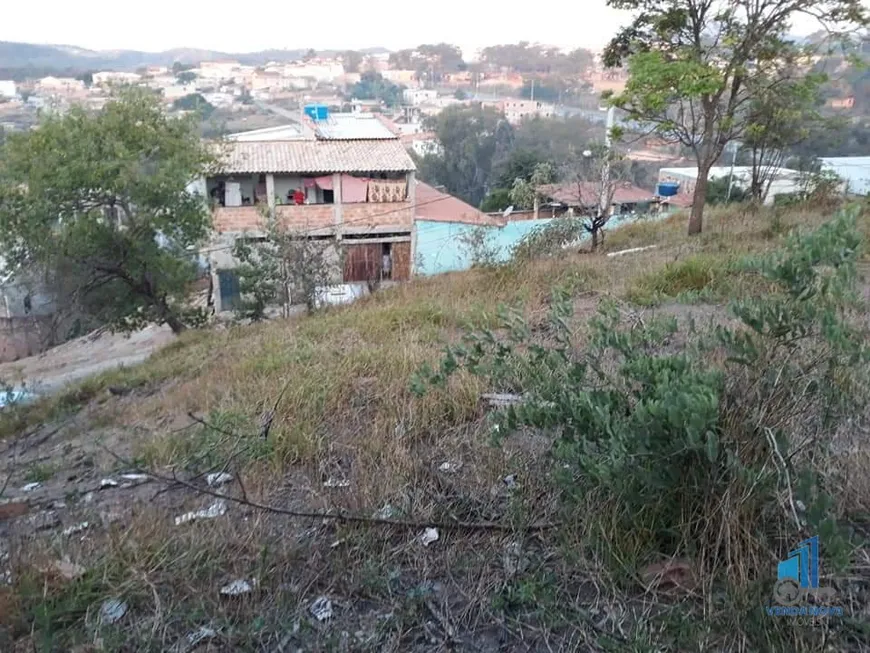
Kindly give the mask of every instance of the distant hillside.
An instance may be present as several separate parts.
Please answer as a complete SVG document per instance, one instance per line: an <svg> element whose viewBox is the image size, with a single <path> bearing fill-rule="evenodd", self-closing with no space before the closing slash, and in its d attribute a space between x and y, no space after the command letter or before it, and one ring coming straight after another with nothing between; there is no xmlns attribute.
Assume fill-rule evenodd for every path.
<svg viewBox="0 0 870 653"><path fill-rule="evenodd" d="M308 49L273 49L250 53L232 53L186 48L179 48L156 53L129 50L95 51L68 45L42 45L0 41L0 78L18 78L55 73L74 74L97 70L130 70L149 65L171 65L176 61L186 64L195 64L203 60L232 59L248 65L257 65L272 61L292 61L305 55ZM361 52L368 54L388 52L385 48L369 48ZM328 53L337 53L335 49Z"/></svg>

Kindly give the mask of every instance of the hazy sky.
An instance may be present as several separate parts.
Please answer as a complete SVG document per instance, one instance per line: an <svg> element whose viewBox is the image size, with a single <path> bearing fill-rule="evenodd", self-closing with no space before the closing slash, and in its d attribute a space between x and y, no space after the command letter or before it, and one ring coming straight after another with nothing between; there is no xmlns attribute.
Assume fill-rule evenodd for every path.
<svg viewBox="0 0 870 653"><path fill-rule="evenodd" d="M115 0L10 0L3 3L0 40L79 46L94 49L132 49L154 51L183 47L242 52L273 48L361 48L380 45L393 49L446 41L461 46L467 53L485 45L525 40L565 47L601 48L629 17L626 13L607 8L605 0L544 0L537 2L510 0L422 0L416 2L341 0L299 3L290 1L262 0L251 2L228 2L224 0L149 0L132 3ZM796 31L804 34L813 27L803 20Z"/></svg>
<svg viewBox="0 0 870 653"><path fill-rule="evenodd" d="M340 0L301 3L289 1L261 0L250 2L229 2L218 0L154 0L132 3L115 0L65 0L15 1L3 2L0 40L73 45L94 49L132 49L155 51L183 46L228 51L253 51L268 48L359 48L378 45L394 49L434 42L451 42L464 48L529 40L562 46L600 48L628 17L625 13L606 8L605 0L546 0L537 3L487 0L419 0L415 2Z"/></svg>

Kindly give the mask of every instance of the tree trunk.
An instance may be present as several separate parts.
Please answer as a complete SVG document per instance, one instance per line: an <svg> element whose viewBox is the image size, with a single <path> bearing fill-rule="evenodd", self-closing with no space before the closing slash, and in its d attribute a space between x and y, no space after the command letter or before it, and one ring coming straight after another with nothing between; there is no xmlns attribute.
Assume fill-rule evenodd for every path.
<svg viewBox="0 0 870 653"><path fill-rule="evenodd" d="M698 174L694 191L692 208L688 226L688 235L694 235L702 233L703 223L703 213L705 206L709 172L711 165L707 163L704 167L699 167Z"/></svg>
<svg viewBox="0 0 870 653"><path fill-rule="evenodd" d="M157 299L157 309L160 317L172 330L175 335L178 335L187 329L186 325L180 320L178 316L167 304L165 297Z"/></svg>
<svg viewBox="0 0 870 653"><path fill-rule="evenodd" d="M597 251L598 246L599 228L594 225L591 234L591 251L593 252Z"/></svg>
<svg viewBox="0 0 870 653"><path fill-rule="evenodd" d="M170 311L164 318L165 323L169 325L175 335L178 335L187 329L186 325L181 322L177 315Z"/></svg>

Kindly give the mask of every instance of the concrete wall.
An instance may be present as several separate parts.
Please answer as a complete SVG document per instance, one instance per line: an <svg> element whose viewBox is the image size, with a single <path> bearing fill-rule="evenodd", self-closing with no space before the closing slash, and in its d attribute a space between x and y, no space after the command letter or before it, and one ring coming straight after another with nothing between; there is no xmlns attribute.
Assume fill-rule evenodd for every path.
<svg viewBox="0 0 870 653"><path fill-rule="evenodd" d="M507 260L510 256L512 247L535 228L548 224L550 219L509 222L503 227L478 227L468 224L427 221L416 221L416 274L428 275L471 268L471 262L468 253L460 241L461 237L479 228L486 229L489 235L489 242L498 250L501 260Z"/></svg>
<svg viewBox="0 0 870 653"><path fill-rule="evenodd" d="M0 318L0 363L18 360L22 358L38 354L46 350L51 343L51 329L52 317L48 316Z"/></svg>

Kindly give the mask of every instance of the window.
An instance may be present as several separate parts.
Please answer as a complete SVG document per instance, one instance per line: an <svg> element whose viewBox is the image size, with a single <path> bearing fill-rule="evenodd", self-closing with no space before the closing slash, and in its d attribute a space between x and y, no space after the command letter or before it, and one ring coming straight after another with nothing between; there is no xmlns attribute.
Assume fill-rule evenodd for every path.
<svg viewBox="0 0 870 653"><path fill-rule="evenodd" d="M233 270L219 270L218 272L221 311L230 311L236 309L240 304L240 296L239 281L237 273Z"/></svg>

